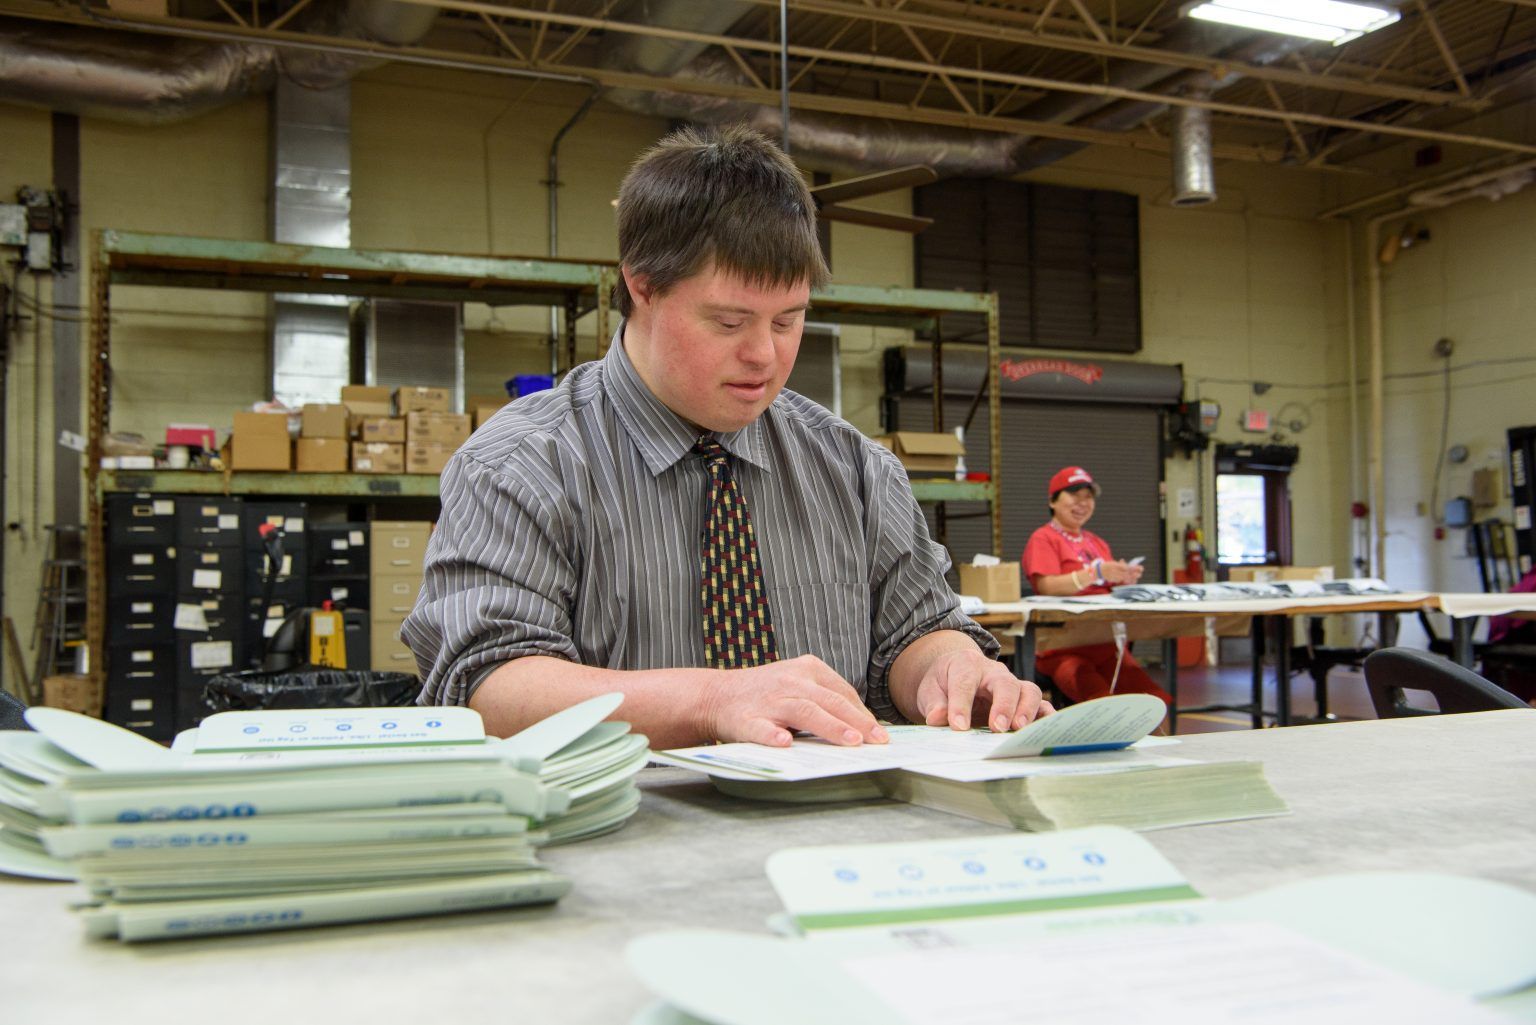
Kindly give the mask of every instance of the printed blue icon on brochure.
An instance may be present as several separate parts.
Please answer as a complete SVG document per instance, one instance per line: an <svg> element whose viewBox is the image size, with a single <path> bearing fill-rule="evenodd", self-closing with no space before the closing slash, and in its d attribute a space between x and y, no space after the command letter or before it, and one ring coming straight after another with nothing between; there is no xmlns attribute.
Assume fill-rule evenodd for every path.
<svg viewBox="0 0 1536 1025"><path fill-rule="evenodd" d="M337 731L344 732L349 731L353 728L351 724L347 723L338 723L335 727Z"/></svg>
<svg viewBox="0 0 1536 1025"><path fill-rule="evenodd" d="M429 728L437 728L442 725L441 721L437 720L428 720L425 725Z"/></svg>
<svg viewBox="0 0 1536 1025"><path fill-rule="evenodd" d="M1090 851L1083 854L1083 861L1087 864L1095 866L1099 866L1105 864L1105 858L1101 853Z"/></svg>
<svg viewBox="0 0 1536 1025"><path fill-rule="evenodd" d="M913 881L922 879L924 875L922 868L915 865L908 864L900 866L897 873L904 878Z"/></svg>
<svg viewBox="0 0 1536 1025"><path fill-rule="evenodd" d="M246 734L254 734L260 732L260 727L255 725L249 725L243 728L242 732Z"/></svg>
<svg viewBox="0 0 1536 1025"><path fill-rule="evenodd" d="M389 730L397 729L398 724L393 721L386 721L380 724L382 729Z"/></svg>
<svg viewBox="0 0 1536 1025"><path fill-rule="evenodd" d="M859 877L858 873L852 869L846 868L841 868L836 870L834 874L835 878L844 883L853 883L857 881Z"/></svg>
<svg viewBox="0 0 1536 1025"><path fill-rule="evenodd" d="M1045 860L1037 856L1029 856L1022 860L1024 867L1037 871L1043 871L1047 866Z"/></svg>
<svg viewBox="0 0 1536 1025"><path fill-rule="evenodd" d="M973 860L969 860L961 864L963 871L972 875L980 875L986 873L986 867L983 863Z"/></svg>

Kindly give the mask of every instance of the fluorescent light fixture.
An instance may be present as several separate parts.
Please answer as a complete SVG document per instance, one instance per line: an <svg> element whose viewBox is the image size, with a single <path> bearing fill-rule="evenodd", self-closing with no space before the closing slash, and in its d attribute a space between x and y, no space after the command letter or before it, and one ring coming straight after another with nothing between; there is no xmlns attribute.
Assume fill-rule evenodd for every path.
<svg viewBox="0 0 1536 1025"><path fill-rule="evenodd" d="M1339 45L1396 22L1401 18L1398 10L1342 0L1207 0L1185 5L1182 10L1189 17L1259 30L1324 41Z"/></svg>

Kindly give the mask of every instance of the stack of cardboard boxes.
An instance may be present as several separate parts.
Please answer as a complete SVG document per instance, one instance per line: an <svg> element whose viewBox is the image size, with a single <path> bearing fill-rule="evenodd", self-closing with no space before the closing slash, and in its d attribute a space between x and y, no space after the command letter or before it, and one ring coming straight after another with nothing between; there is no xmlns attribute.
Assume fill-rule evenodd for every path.
<svg viewBox="0 0 1536 1025"><path fill-rule="evenodd" d="M341 389L341 400L350 412L352 427L352 471L358 473L399 474L404 472L404 441L403 424L395 419L391 393L388 388L376 386L348 385Z"/></svg>
<svg viewBox="0 0 1536 1025"><path fill-rule="evenodd" d="M451 397L447 388L418 386L391 389L373 386L350 385L343 387L339 404L306 404L299 415L300 428L296 444L290 437L289 416L279 413L236 412L228 463L236 471L290 471L321 473L440 474L451 454L507 400L494 396L472 396L468 404L473 414L451 413Z"/></svg>
<svg viewBox="0 0 1536 1025"><path fill-rule="evenodd" d="M417 673L415 657L399 638L400 625L413 608L422 583L425 551L432 527L431 523L416 521L374 521L370 526L369 548L370 552L371 666L374 671L394 670Z"/></svg>
<svg viewBox="0 0 1536 1025"><path fill-rule="evenodd" d="M406 435L405 472L440 474L452 452L467 440L471 432L471 416L450 412L449 398L445 388L398 388L396 395L398 411L405 420Z"/></svg>
<svg viewBox="0 0 1536 1025"><path fill-rule="evenodd" d="M344 404L306 404L301 411L301 428L296 451L296 468L298 472L345 473L348 468L348 450L350 431L349 410Z"/></svg>

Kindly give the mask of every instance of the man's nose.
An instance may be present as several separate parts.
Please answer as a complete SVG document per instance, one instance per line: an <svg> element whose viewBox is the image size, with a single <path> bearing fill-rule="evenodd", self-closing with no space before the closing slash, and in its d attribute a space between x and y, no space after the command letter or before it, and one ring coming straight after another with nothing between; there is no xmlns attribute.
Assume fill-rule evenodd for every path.
<svg viewBox="0 0 1536 1025"><path fill-rule="evenodd" d="M771 322L765 322L761 324L755 324L745 332L738 350L738 357L743 363L756 367L764 367L772 363L775 350Z"/></svg>

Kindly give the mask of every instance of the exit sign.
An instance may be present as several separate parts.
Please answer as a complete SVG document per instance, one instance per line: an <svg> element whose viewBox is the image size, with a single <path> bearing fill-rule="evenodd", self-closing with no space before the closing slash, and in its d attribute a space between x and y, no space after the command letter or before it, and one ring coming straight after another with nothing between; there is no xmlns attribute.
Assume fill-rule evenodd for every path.
<svg viewBox="0 0 1536 1025"><path fill-rule="evenodd" d="M1270 427L1270 414L1264 410L1250 410L1244 412L1242 423L1243 429L1252 432L1267 432Z"/></svg>

